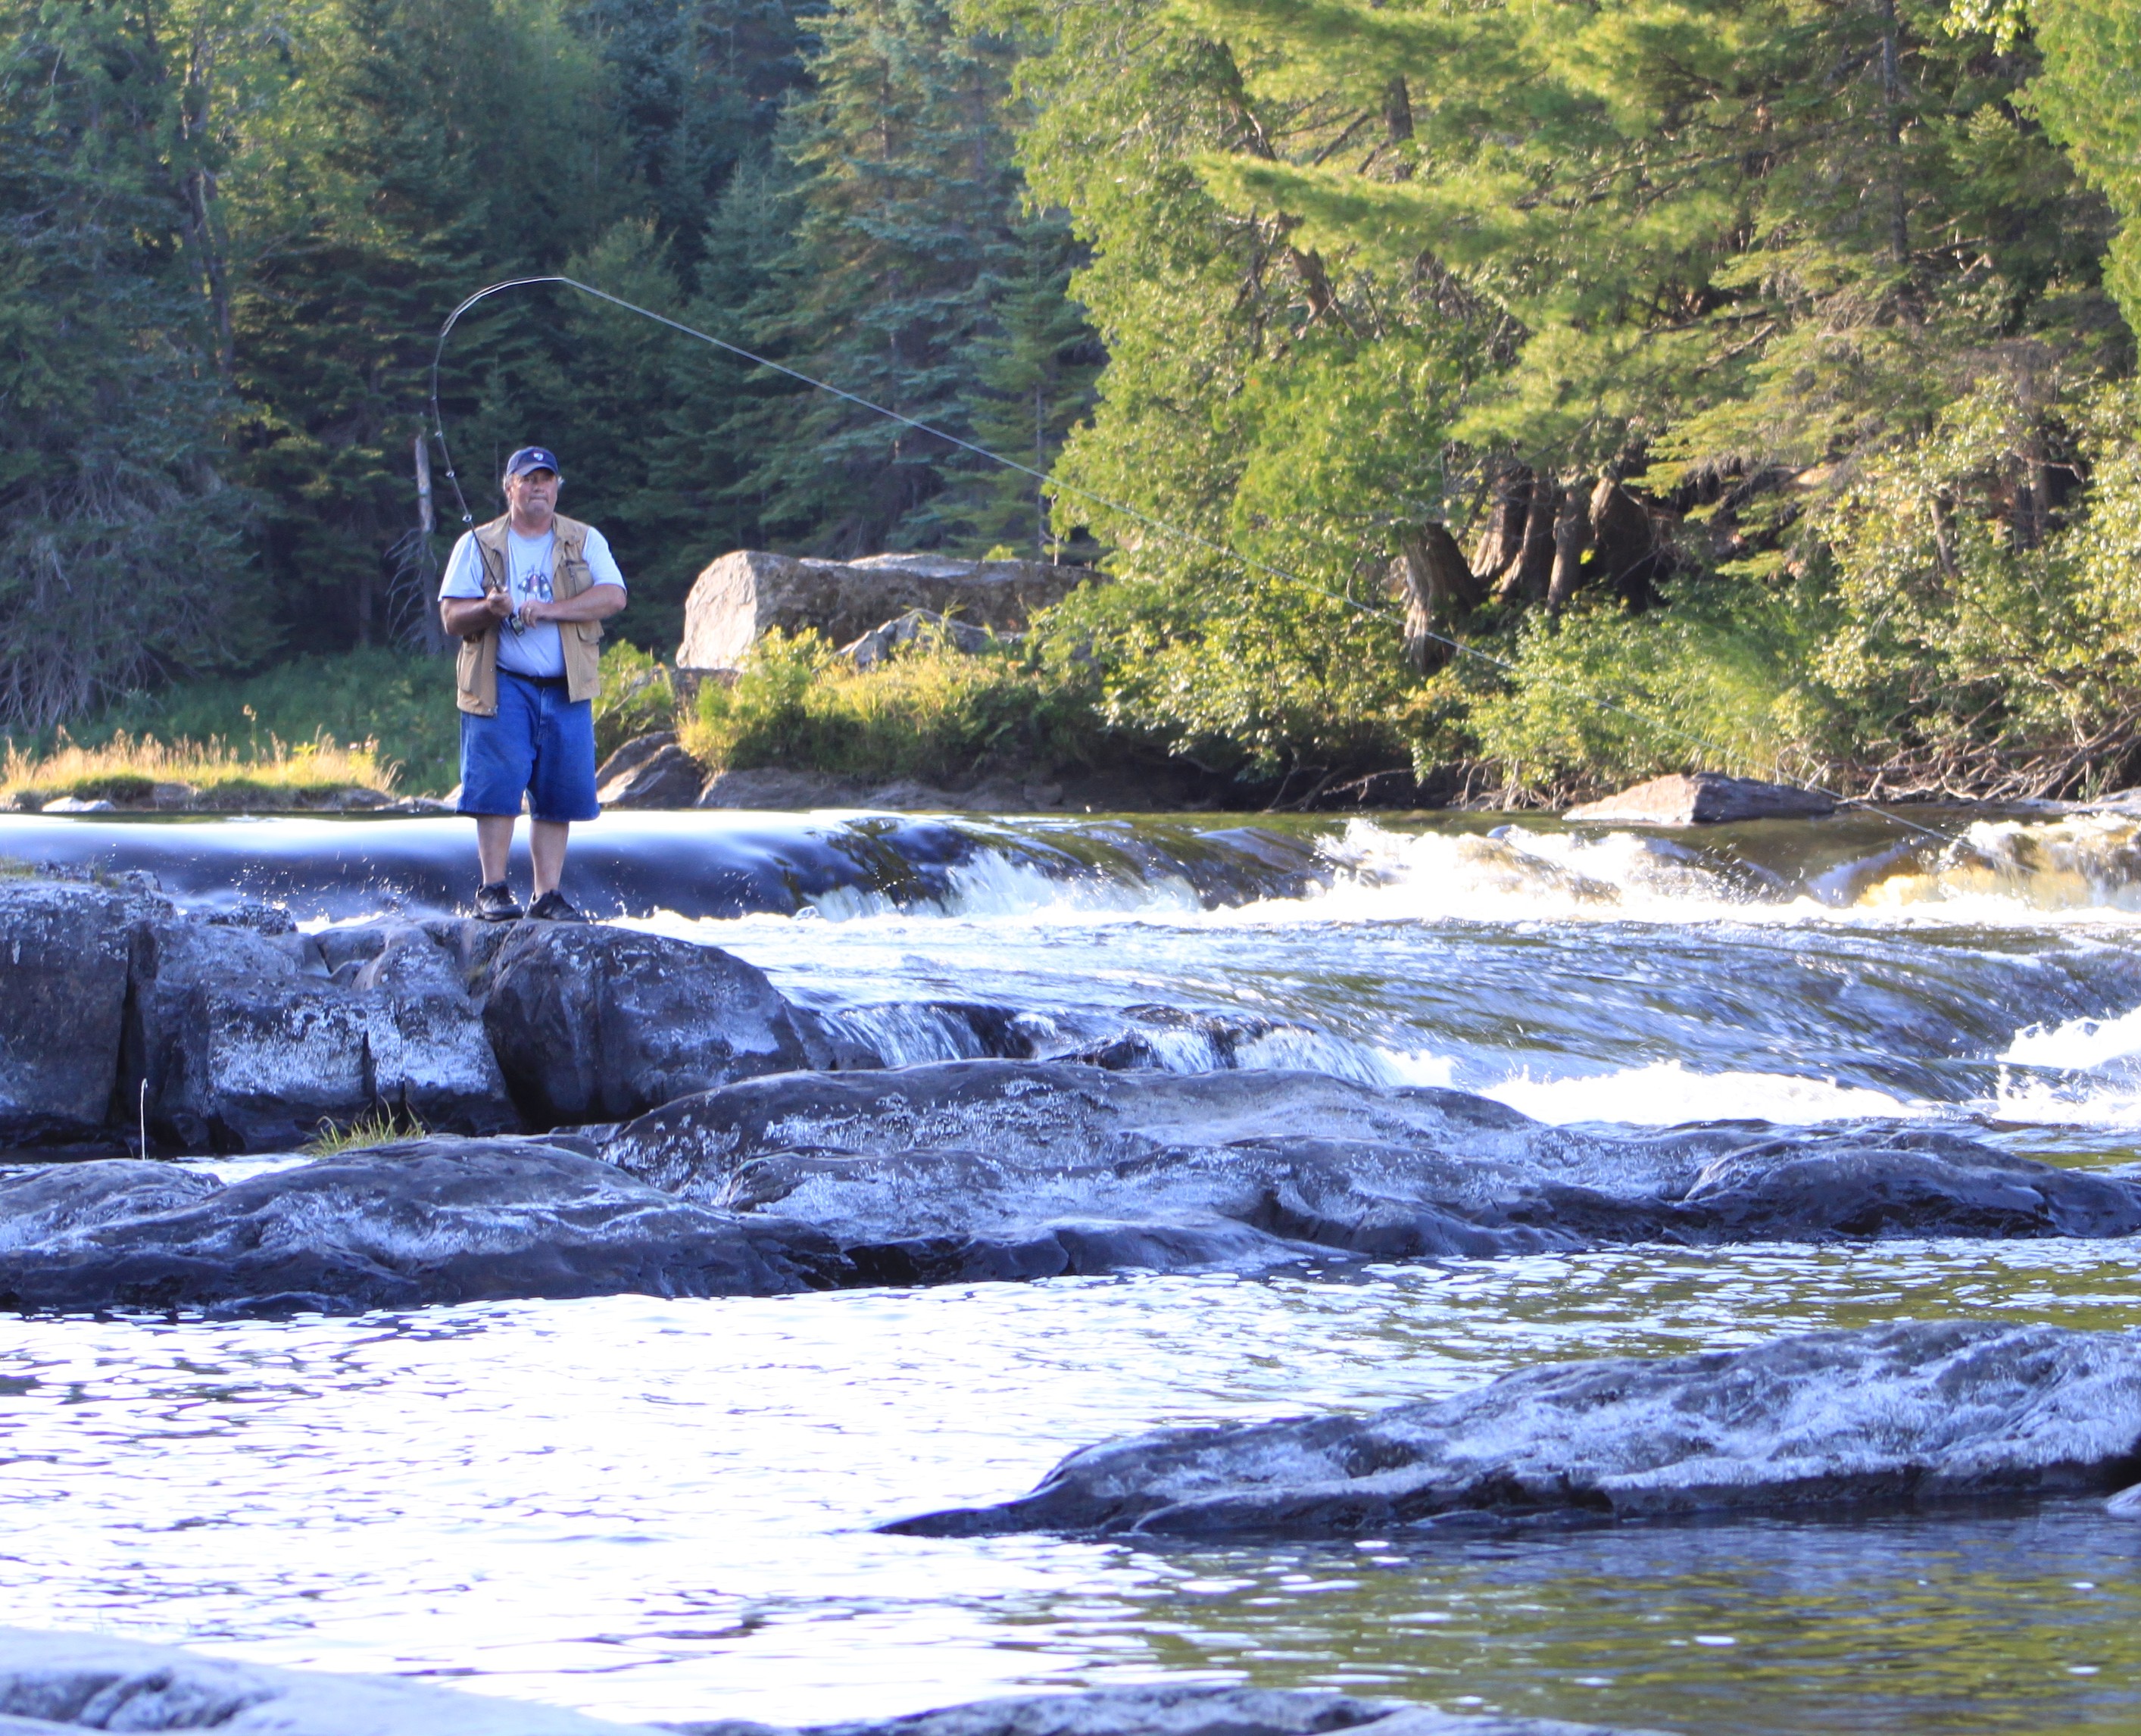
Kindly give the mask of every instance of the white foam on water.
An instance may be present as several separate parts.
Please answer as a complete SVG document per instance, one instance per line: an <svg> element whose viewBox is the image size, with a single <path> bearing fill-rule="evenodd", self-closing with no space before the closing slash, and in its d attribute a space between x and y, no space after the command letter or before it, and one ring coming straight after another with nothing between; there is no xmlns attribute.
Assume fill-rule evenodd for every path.
<svg viewBox="0 0 2141 1736"><path fill-rule="evenodd" d="M1528 1068L1496 1079L1463 1076L1454 1060L1429 1053L1400 1055L1384 1052L1396 1083L1459 1089L1496 1100L1548 1124L1602 1124L1657 1127L1699 1121L1756 1119L1795 1126L1866 1119L1918 1118L1939 1112L1934 1105L1833 1080L1743 1070L1705 1075L1673 1060L1593 1075L1542 1076Z"/></svg>
<svg viewBox="0 0 2141 1736"><path fill-rule="evenodd" d="M2141 1008L2112 1018L2079 1018L2053 1025L2033 1025L2019 1030L1999 1059L2002 1065L1998 1091L1985 1109L2004 1120L2038 1124L2141 1129Z"/></svg>
<svg viewBox="0 0 2141 1736"><path fill-rule="evenodd" d="M2012 1065L2073 1072L2094 1072L2116 1062L2131 1062L2141 1069L2141 1007L2110 1019L2083 1018L2051 1026L2034 1025L2020 1030L1999 1060Z"/></svg>
<svg viewBox="0 0 2141 1736"><path fill-rule="evenodd" d="M808 907L824 919L844 922L890 917L1081 919L1105 914L1195 913L1203 905L1193 885L1179 876L1133 881L1094 871L1065 877L1030 863L1016 861L991 849L946 870L946 890L941 895L919 899L857 888L839 888L815 897Z"/></svg>

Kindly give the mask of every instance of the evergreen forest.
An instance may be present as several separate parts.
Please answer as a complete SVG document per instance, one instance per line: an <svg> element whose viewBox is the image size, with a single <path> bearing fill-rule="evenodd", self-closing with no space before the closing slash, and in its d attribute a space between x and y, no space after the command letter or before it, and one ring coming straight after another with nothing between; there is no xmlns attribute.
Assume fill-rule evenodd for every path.
<svg viewBox="0 0 2141 1736"><path fill-rule="evenodd" d="M434 529L421 526L416 481L440 323L473 290L515 276L567 274L955 436L945 441L563 288L517 289L470 308L445 351L441 403L470 512L490 517L504 454L532 439L562 454L567 509L603 526L634 584L621 660L669 655L696 572L738 547L839 556L915 548L1074 561L1097 578L932 701L973 713L943 739L1029 764L1185 763L1258 800L1562 799L1659 770L1706 766L1881 794L2070 795L2141 780L2141 0L0 0L0 732L29 743L280 669L396 668L438 650L431 597L460 509L433 442ZM714 711L729 752L795 755L812 684L856 685L818 646L783 643Z"/></svg>

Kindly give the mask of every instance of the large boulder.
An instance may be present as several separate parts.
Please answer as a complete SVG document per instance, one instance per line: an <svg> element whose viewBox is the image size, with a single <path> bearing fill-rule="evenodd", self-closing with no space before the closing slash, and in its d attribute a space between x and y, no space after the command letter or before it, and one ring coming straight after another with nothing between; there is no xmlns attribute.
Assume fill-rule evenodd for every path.
<svg viewBox="0 0 2141 1736"><path fill-rule="evenodd" d="M117 1079L132 928L147 909L140 894L94 885L23 882L0 884L0 1144L15 1146L96 1138L112 1107Z"/></svg>
<svg viewBox="0 0 2141 1736"><path fill-rule="evenodd" d="M1001 632L1020 630L1035 611L1061 600L1078 583L1097 576L1088 569L1025 561L968 561L931 555L880 555L845 563L802 559L756 551L739 551L721 557L701 571L687 601L684 632L675 661L682 669L734 670L760 634L775 627L790 632L814 627L836 645L846 645L910 609L955 616L969 626Z"/></svg>
<svg viewBox="0 0 2141 1736"><path fill-rule="evenodd" d="M785 1293L842 1281L846 1269L824 1237L792 1226L747 1221L653 1190L593 1158L531 1140L430 1138L354 1152L170 1198L157 1194L132 1163L94 1163L39 1188L21 1179L0 1190L0 1306L70 1313L113 1308L196 1311L220 1314L342 1312L508 1299L639 1293L667 1296ZM7 1232L10 1213L27 1233Z"/></svg>
<svg viewBox="0 0 2141 1736"><path fill-rule="evenodd" d="M316 1134L323 1122L348 1123L385 1105L407 1113L435 1130L480 1134L516 1127L519 1120L468 987L455 924L386 924L334 936L327 947L309 937L174 917L145 922L136 929L127 1039L128 1078L146 1081L146 1116L154 1138L186 1151L290 1150Z"/></svg>
<svg viewBox="0 0 2141 1736"><path fill-rule="evenodd" d="M1981 1500L2112 1492L2141 1468L2141 1336L2000 1322L1905 1322L1850 1331L1792 1337L1745 1349L1666 1358L1564 1362L1523 1370L1459 1395L1373 1413L1246 1426L1164 1429L1070 1455L1029 1495L995 1507L941 1512L885 1527L916 1535L969 1535L1031 1530L1172 1535L1380 1535L1796 1510L1913 1509Z"/></svg>
<svg viewBox="0 0 2141 1736"><path fill-rule="evenodd" d="M742 1079L812 1065L807 1020L772 986L762 971L719 949L608 925L529 923L519 925L491 961L484 1019L494 1051L525 1121L539 1127L628 1119L677 1098Z"/></svg>
<svg viewBox="0 0 2141 1736"><path fill-rule="evenodd" d="M674 1724L679 1736L1326 1736L1342 1731L1358 1736L1646 1736L1644 1732L1492 1713L1447 1714L1430 1706L1385 1700L1365 1700L1329 1689L1292 1690L1211 1684L1159 1682L1044 1695L1021 1695L899 1716L811 1727L798 1731L724 1721Z"/></svg>
<svg viewBox="0 0 2141 1736"><path fill-rule="evenodd" d="M127 1036L129 1074L146 1082L146 1119L155 1138L186 1150L252 1151L295 1148L327 1121L354 1119L373 1104L368 1045L371 1009L329 980L301 971L302 946L294 937L270 937L246 928L175 918L150 922L137 933Z"/></svg>
<svg viewBox="0 0 2141 1736"><path fill-rule="evenodd" d="M1380 1088L1312 1073L1250 1070L1180 1075L1053 1062L978 1059L849 1074L798 1073L749 1081L667 1104L620 1130L603 1154L647 1183L724 1209L791 1222L830 1237L866 1282L969 1281L1146 1268L1258 1270L1282 1264L1509 1254L1640 1242L1819 1242L1890 1237L2122 1237L2141 1232L2141 1179L2045 1166L1937 1131L1871 1126L1791 1134L1743 1123L1617 1139L1543 1125L1502 1104L1452 1090Z"/></svg>
<svg viewBox="0 0 2141 1736"><path fill-rule="evenodd" d="M434 1131L480 1134L515 1129L519 1119L470 987L469 955L490 943L495 931L468 923L387 925L380 950L356 972L351 988L366 1008L370 1090L375 1102L401 1110Z"/></svg>
<svg viewBox="0 0 2141 1736"><path fill-rule="evenodd" d="M1710 772L1662 775L1602 799L1568 809L1563 818L1580 822L1681 826L1776 818L1822 817L1834 812L1836 800L1825 792Z"/></svg>

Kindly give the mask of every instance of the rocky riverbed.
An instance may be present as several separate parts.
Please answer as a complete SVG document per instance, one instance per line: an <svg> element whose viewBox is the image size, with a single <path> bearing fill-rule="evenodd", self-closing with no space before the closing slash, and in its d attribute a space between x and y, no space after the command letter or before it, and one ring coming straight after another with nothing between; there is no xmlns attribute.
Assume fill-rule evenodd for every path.
<svg viewBox="0 0 2141 1736"><path fill-rule="evenodd" d="M2120 1059L2134 952L2121 917L2025 914L2118 886L2109 821L2060 819L1981 838L1968 861L1863 852L1861 816L1811 823L1799 854L1753 822L1744 847L1657 834L1134 826L654 816L589 828L588 862L642 904L627 922L482 928L441 912L466 846L427 819L168 826L121 839L140 868L0 881L0 1296L4 1595L31 1628L111 1626L283 1665L480 1675L522 1699L680 1729L1011 1733L1534 1728L1533 1719L1737 1736L1875 1724L1961 1732L1986 1715L2034 1728L2117 1717L2141 1599L2129 1561L2140 1474L2130 1301L2141 1195ZM1983 1634L1962 1694L1937 1680L1936 1605ZM126 828L95 819L11 823L99 848ZM2048 903L1985 905L2006 874ZM375 1124L349 1148L303 1148L363 1118ZM263 1719L298 1693L246 1678Z"/></svg>

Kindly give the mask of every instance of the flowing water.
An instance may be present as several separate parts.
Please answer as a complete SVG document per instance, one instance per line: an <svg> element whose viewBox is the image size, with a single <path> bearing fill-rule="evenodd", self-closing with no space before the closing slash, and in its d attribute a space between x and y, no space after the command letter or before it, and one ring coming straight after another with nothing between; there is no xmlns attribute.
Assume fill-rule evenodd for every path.
<svg viewBox="0 0 2141 1736"><path fill-rule="evenodd" d="M1160 1678L1308 1685L1691 1732L2030 1731L2141 1728L2141 1527L2083 1502L1954 1517L1644 1527L1512 1541L1281 1548L877 1537L878 1520L1016 1493L1070 1448L1152 1426L1366 1407L1445 1393L1540 1360L1731 1345L1790 1330L1907 1317L1991 1316L2134 1329L2141 1247L2132 1242L1673 1249L1385 1266L1346 1281L1159 1276L682 1303L631 1297L234 1325L37 1320L0 1325L0 1620L194 1643L263 1662L423 1674L622 1718L831 1721L1015 1691ZM1744 1117L1795 1125L1868 1117L1947 1126L2052 1162L2109 1168L2141 1161L2141 824L2119 813L1986 819L1915 814L1960 838L1948 845L1869 815L1650 837L1464 816L1413 823L611 815L582 833L567 889L604 915L726 947L908 1060L966 1053L973 1032L928 1002L1011 1008L1041 1053L1130 1024L1174 1066L1289 1066L1479 1090L1548 1120L1643 1126ZM116 822L0 819L0 855L151 868L183 902L272 896L313 924L443 907L466 888L468 838L452 821Z"/></svg>

